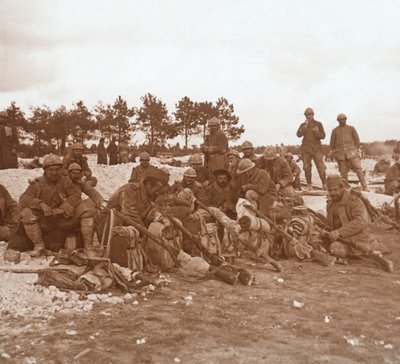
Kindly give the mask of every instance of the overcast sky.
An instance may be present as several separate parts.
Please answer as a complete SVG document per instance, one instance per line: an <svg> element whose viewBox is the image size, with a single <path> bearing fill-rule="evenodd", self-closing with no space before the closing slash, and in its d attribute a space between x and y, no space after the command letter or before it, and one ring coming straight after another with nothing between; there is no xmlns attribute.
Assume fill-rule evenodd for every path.
<svg viewBox="0 0 400 364"><path fill-rule="evenodd" d="M348 115L348 123L356 127L363 141L399 139L400 91L400 1L303 0L283 1L219 0L97 1L0 0L0 110L15 100L26 112L30 105L68 106L81 98L90 108L100 100L111 104L119 94L132 106L139 106L141 96L149 92L161 98L172 112L175 103L185 95L196 101L213 101L222 95L234 104L236 112L247 130L240 140L248 139L257 144L299 143L295 134L306 107L314 107L316 119L322 121L328 134L337 125L336 116L343 111Z"/></svg>

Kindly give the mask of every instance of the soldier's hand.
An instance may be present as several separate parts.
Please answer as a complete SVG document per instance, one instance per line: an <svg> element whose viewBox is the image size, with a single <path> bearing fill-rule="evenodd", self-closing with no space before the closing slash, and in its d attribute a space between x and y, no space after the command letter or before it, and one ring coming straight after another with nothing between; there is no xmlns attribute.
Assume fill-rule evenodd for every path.
<svg viewBox="0 0 400 364"><path fill-rule="evenodd" d="M334 241L338 240L338 239L340 236L340 232L337 230L333 230L328 233L328 236L329 240Z"/></svg>
<svg viewBox="0 0 400 364"><path fill-rule="evenodd" d="M107 206L107 201L102 201L99 206L100 211L101 210L104 210Z"/></svg>
<svg viewBox="0 0 400 364"><path fill-rule="evenodd" d="M43 203L39 203L41 204L39 205L44 214L44 216L51 216L53 215L53 211L46 203L42 202Z"/></svg>
<svg viewBox="0 0 400 364"><path fill-rule="evenodd" d="M52 215L55 216L63 215L64 214L64 210L58 208L54 208L53 210L52 208Z"/></svg>

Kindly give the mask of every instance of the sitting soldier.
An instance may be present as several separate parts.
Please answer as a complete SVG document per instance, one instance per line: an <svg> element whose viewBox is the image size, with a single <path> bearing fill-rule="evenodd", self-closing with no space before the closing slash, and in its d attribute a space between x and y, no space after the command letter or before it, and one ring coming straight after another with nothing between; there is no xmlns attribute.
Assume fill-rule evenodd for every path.
<svg viewBox="0 0 400 364"><path fill-rule="evenodd" d="M233 149L230 149L227 154L229 165L228 170L230 174L231 178L231 184L232 184L236 187L238 187L240 182L237 173L237 168L239 163L241 159L240 154L239 152Z"/></svg>
<svg viewBox="0 0 400 364"><path fill-rule="evenodd" d="M247 141L244 141L241 147L241 151L243 154L242 159L246 158L247 159L252 160L250 161L255 162L259 159L258 158L254 153L254 148L253 144L249 141L245 140Z"/></svg>
<svg viewBox="0 0 400 364"><path fill-rule="evenodd" d="M209 169L203 166L203 160L202 156L198 155L194 155L190 157L189 161L191 168L193 168L196 172L197 178L196 176L196 181L202 184L203 187L207 187L213 179L213 177Z"/></svg>
<svg viewBox="0 0 400 364"><path fill-rule="evenodd" d="M345 183L340 175L332 175L327 178L327 185L329 196L327 203L327 217L330 230L327 234L327 236L331 242L329 249L331 254L341 259L359 255L367 255L380 263L385 270L389 271L393 271L393 265L391 261L383 259L381 251L377 250L380 247L370 229L370 221L368 211L362 200L345 187Z"/></svg>
<svg viewBox="0 0 400 364"><path fill-rule="evenodd" d="M288 164L284 158L278 156L276 152L275 148L271 148L267 147L264 152L261 158L258 160L257 165L260 168L266 170L269 174L276 187L276 191L281 193L284 196L291 197L295 197L295 192L292 184L293 178L290 168Z"/></svg>
<svg viewBox="0 0 400 364"><path fill-rule="evenodd" d="M97 177L92 176L92 172L88 164L87 157L83 155L84 147L82 143L74 143L71 148L70 152L63 158L63 165L66 175L68 172L68 168L72 163L76 163L80 165L84 176L87 183L91 184L92 187L95 187L97 183Z"/></svg>
<svg viewBox="0 0 400 364"><path fill-rule="evenodd" d="M390 160L386 158L381 158L375 165L373 170L373 174L377 175L381 175L386 174L390 167Z"/></svg>
<svg viewBox="0 0 400 364"><path fill-rule="evenodd" d="M293 158L293 154L289 152L285 154L285 158L288 163L293 177L293 181L292 186L293 184L294 189L299 191L301 190L300 179L301 170L300 168L294 160Z"/></svg>
<svg viewBox="0 0 400 364"><path fill-rule="evenodd" d="M79 225L79 220L73 217L75 208L81 201L81 192L62 171L63 164L58 156L51 154L44 157L43 165L44 173L42 177L39 177L32 181L25 192L20 197L20 202L22 222L27 236L34 244L34 249L33 256L39 256L45 253L45 244L42 233L48 233L56 230L65 232L76 229Z"/></svg>
<svg viewBox="0 0 400 364"><path fill-rule="evenodd" d="M236 219L236 212L235 208L238 197L238 192L231 183L231 177L228 170L222 169L217 169L214 171L215 181L206 189L206 198L205 205L212 207L216 207L226 214L230 219Z"/></svg>
<svg viewBox="0 0 400 364"><path fill-rule="evenodd" d="M130 182L140 182L149 171L152 171L157 169L156 167L150 164L150 156L147 152L144 152L140 153L139 158L140 164L132 169L131 175L129 181Z"/></svg>
<svg viewBox="0 0 400 364"><path fill-rule="evenodd" d="M196 171L192 168L189 168L184 172L182 181L176 181L172 186L172 191L177 194L185 189L189 189L193 192L194 196L202 202L206 201L205 200L205 191L200 183L196 181L197 175Z"/></svg>
<svg viewBox="0 0 400 364"><path fill-rule="evenodd" d="M0 184L0 241L7 241L10 239L10 235L15 231L17 226L19 214L19 207L17 202L13 199L8 191L4 186Z"/></svg>
<svg viewBox="0 0 400 364"><path fill-rule="evenodd" d="M397 154L394 154L395 164L390 167L387 171L386 173L386 177L384 181L385 187L385 194L393 196L395 194L399 193L400 191L400 154L395 153Z"/></svg>
<svg viewBox="0 0 400 364"><path fill-rule="evenodd" d="M80 219L82 235L85 249L89 250L93 250L94 221L94 217L96 212L96 208L103 209L107 204L105 200L99 192L89 184L82 181L82 171L80 165L72 162L68 169L68 175L73 184L82 192L90 198L81 202L76 208L74 212L74 218Z"/></svg>
<svg viewBox="0 0 400 364"><path fill-rule="evenodd" d="M270 210L276 198L276 188L267 171L257 168L255 163L246 158L241 160L238 166L237 173L240 177L240 188L245 198L255 206L258 210L264 214L269 215Z"/></svg>

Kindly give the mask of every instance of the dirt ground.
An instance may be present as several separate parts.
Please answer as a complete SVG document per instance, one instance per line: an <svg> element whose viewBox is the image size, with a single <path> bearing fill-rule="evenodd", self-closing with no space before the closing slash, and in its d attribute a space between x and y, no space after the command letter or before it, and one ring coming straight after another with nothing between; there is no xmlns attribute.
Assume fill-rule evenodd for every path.
<svg viewBox="0 0 400 364"><path fill-rule="evenodd" d="M279 274L267 267L260 268L247 261L241 261L255 274L259 284L248 287L240 285L231 286L215 280L195 281L184 279L176 273L170 274L172 283L150 296L138 298L139 305L127 304L114 305L97 303L91 312L69 315L58 313L51 317L35 318L18 318L3 317L0 329L0 349L11 358L1 357L0 361L14 363L265 363L400 363L400 271L399 234L380 229L379 237L395 252L390 256L396 266L394 274L385 273L368 261L354 261L348 266L339 265L329 268L306 262L283 262L286 271ZM301 307L293 307L294 300L298 302Z"/></svg>

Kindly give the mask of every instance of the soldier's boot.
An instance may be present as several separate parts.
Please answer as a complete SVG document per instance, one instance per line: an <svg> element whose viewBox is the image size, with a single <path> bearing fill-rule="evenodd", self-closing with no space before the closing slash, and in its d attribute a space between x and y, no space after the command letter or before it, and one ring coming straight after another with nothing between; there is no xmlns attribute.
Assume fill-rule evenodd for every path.
<svg viewBox="0 0 400 364"><path fill-rule="evenodd" d="M24 224L24 229L28 238L34 243L34 248L32 252L30 254L31 257L37 257L44 256L46 252L42 234L39 224L36 222L37 223L28 224Z"/></svg>
<svg viewBox="0 0 400 364"><path fill-rule="evenodd" d="M94 227L94 221L93 217L87 217L81 219L81 233L83 238L84 248L88 253L94 253L95 250L93 245Z"/></svg>
<svg viewBox="0 0 400 364"><path fill-rule="evenodd" d="M392 273L394 270L394 266L392 261L387 259L383 257L382 253L379 251L372 251L369 256L380 265L383 270L387 272Z"/></svg>

